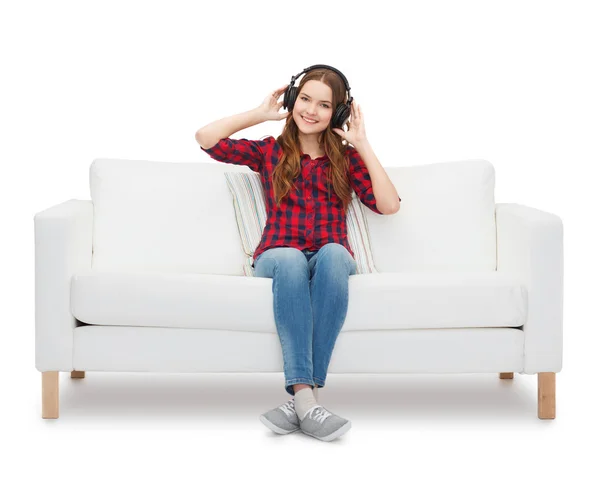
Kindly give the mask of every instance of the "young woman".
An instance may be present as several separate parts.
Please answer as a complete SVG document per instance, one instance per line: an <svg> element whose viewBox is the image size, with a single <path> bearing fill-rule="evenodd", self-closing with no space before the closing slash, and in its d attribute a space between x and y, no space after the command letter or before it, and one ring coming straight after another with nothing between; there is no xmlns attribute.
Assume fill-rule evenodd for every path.
<svg viewBox="0 0 600 483"><path fill-rule="evenodd" d="M218 161L247 166L261 175L266 200L267 222L260 242L254 253L255 276L273 279L274 314L284 361L285 390L294 397L284 404L261 415L260 420L276 433L285 434L299 430L324 441L330 441L350 430L351 422L328 411L317 402L317 388L324 386L333 348L347 314L349 276L355 274L357 266L347 238L346 209L355 191L362 203L378 214L391 214L398 211L400 202L397 192L373 152L367 140L361 111L349 95L350 88L343 74L334 68L318 65L306 69L298 88L286 85L270 93L258 108L210 123L195 133L202 150ZM230 134L265 121L286 119L281 135L260 140L230 139ZM376 179L377 199L371 178ZM282 107L292 112L279 112ZM284 92L284 101L277 102Z"/></svg>

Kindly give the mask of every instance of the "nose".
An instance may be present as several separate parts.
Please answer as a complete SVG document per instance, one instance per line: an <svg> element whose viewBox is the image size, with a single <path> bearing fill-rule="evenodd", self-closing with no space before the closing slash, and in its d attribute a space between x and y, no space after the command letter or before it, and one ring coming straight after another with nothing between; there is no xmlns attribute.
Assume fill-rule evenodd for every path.
<svg viewBox="0 0 600 483"><path fill-rule="evenodd" d="M316 109L314 105L312 104L311 103L307 109L307 113L310 114L314 114L316 113Z"/></svg>

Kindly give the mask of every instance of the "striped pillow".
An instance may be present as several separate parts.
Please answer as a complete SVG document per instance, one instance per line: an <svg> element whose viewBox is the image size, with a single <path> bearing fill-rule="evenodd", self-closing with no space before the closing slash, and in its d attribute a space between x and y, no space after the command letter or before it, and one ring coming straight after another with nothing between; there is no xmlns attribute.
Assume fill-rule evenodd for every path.
<svg viewBox="0 0 600 483"><path fill-rule="evenodd" d="M246 258L243 268L246 276L254 276L254 269L252 265L254 252L260 242L266 223L266 208L264 194L260 174L255 172L248 173L234 172L225 172L226 181L232 195L237 225L242 245ZM348 206L346 218L349 244L354 254L354 258L357 263L357 274L376 273L372 254L367 223L360 200L353 191L352 201Z"/></svg>

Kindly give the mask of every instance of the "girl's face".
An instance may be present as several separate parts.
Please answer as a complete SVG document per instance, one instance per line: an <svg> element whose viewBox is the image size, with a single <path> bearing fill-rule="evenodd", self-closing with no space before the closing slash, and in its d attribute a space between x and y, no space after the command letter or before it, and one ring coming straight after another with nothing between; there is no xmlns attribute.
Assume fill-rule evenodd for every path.
<svg viewBox="0 0 600 483"><path fill-rule="evenodd" d="M316 80L310 80L305 83L297 97L293 110L293 118L301 132L305 134L314 134L319 133L325 130L329 124L333 114L332 99L332 89L326 84ZM311 120L317 122L310 122Z"/></svg>

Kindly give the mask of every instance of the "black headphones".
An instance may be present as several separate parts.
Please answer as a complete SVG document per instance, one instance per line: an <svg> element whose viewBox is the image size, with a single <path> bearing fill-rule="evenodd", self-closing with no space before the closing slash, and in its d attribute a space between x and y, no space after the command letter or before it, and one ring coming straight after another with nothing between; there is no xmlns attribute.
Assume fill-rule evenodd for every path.
<svg viewBox="0 0 600 483"><path fill-rule="evenodd" d="M320 68L325 68L333 71L338 74L344 83L348 94L348 101L345 103L339 103L336 108L330 122L332 128L341 128L348 119L351 112L351 106L353 99L350 95L350 87L346 78L341 72L333 67L322 64L317 64L306 68L301 72L291 78L291 81L284 94L283 108L290 112L293 110L298 92L298 88L294 86L294 84L297 78L311 70L314 70Z"/></svg>

